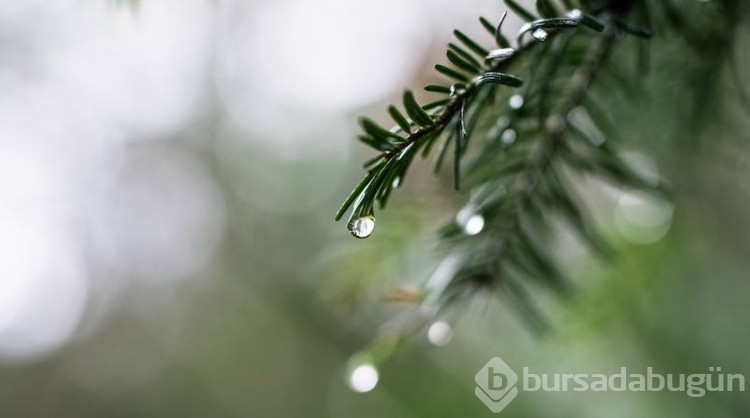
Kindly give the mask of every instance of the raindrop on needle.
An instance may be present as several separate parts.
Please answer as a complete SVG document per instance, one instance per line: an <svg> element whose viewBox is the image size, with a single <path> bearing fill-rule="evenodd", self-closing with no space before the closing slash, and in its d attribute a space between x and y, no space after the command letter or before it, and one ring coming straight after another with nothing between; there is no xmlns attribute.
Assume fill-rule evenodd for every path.
<svg viewBox="0 0 750 418"><path fill-rule="evenodd" d="M367 216L350 221L348 226L350 231L352 235L358 238L367 238L373 233L375 225L375 218L372 216Z"/></svg>

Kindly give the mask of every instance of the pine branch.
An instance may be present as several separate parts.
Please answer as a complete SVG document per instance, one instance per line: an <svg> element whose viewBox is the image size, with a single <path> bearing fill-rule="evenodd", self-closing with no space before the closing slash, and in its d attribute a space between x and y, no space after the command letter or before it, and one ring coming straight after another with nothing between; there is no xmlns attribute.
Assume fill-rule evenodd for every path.
<svg viewBox="0 0 750 418"><path fill-rule="evenodd" d="M392 168L394 161L405 157L412 145L433 140L449 126L457 121L464 127L465 106L487 85L498 84L517 88L523 83L519 78L501 72L512 64L516 55L537 47L538 43L532 42L524 44L515 49L502 47L508 41L497 41L501 48L492 51L486 50L475 41L456 29L454 33L460 42L481 58L492 63L486 68L477 68L471 54L459 46L451 44L454 50L448 50L448 58L460 68L454 69L438 64L436 70L460 82L439 90L450 95L446 102L439 101L437 105L428 104L423 107L417 103L412 92L407 90L404 94L404 106L410 118L409 126L419 127L413 134L402 126L404 119L396 120L399 129L388 130L365 118L360 121L367 135L359 139L382 153L380 157L368 162L364 167L369 169L366 184L356 188L337 213L336 220L340 219L353 203L359 198L358 204L354 204L353 219L373 215L373 198L383 195L382 187L388 188L392 186L384 182L385 176L369 175L375 173L383 173ZM574 9L570 14L572 18L555 18L536 20L528 23L522 28L517 37L519 43L526 32L534 32L539 38L546 28L570 28L583 25L599 31L605 27L595 19ZM469 82L468 77L463 73L472 70L476 72L467 87L461 82ZM499 33L506 15L494 32ZM427 91L438 91L434 86L427 86ZM458 153L462 152L461 146L457 140ZM407 137L401 137L398 133L407 133ZM381 199L381 205L385 205L386 199Z"/></svg>
<svg viewBox="0 0 750 418"><path fill-rule="evenodd" d="M606 242L595 232L565 175L569 171L591 173L637 188L661 189L664 185L647 182L623 162L610 142L601 140L595 132L607 124L588 96L589 88L608 62L609 53L625 34L648 38L651 33L626 20L632 8L645 7L634 1L613 1L602 7L595 7L587 0L580 7L590 6L591 15L574 8L560 17L551 1L537 1L537 10L542 19L511 0L505 0L509 8L527 21L516 36L514 48L501 31L502 21L496 27L483 17L480 22L494 38L497 48L491 51L459 31L453 32L460 44L450 43L447 57L453 67L437 65L435 69L456 83L443 86L428 85L425 89L448 97L421 107L409 90L405 91L403 103L407 117L394 107L388 108L396 127L387 129L364 117L361 122L365 134L359 139L381 153L364 164L367 174L336 213L337 221L351 208L349 230L360 239L374 232L374 204L384 207L392 191L403 183L406 171L417 154L428 156L439 143L435 164L438 171L452 146L455 188L463 184L471 190L469 202L439 234L455 261L450 278L436 286L428 282L422 304L440 310L478 289L500 289L537 329L543 323L526 292L523 282L532 279L562 295L568 291L567 281L540 241L549 236L549 216L562 217L595 251L608 258L612 256ZM479 151L470 152L469 141L479 133L486 133L488 138ZM509 74L521 70L521 76Z"/></svg>

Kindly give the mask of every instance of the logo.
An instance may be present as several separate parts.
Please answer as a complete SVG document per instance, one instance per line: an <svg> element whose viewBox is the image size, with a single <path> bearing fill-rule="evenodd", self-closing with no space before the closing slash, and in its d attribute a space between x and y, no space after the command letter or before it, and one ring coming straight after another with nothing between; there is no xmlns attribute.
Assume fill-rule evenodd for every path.
<svg viewBox="0 0 750 418"><path fill-rule="evenodd" d="M475 389L475 395L494 413L498 413L504 409L518 394L518 388L515 386L518 381L518 376L503 360L498 357L493 357L475 376L475 381L478 385Z"/></svg>
<svg viewBox="0 0 750 418"><path fill-rule="evenodd" d="M722 367L708 367L708 373L678 374L670 374L664 375L655 373L652 367L647 367L646 374L629 372L626 367L621 367L619 373L608 375L599 373L591 374L556 374L532 373L528 367L523 367L521 388L525 391L565 392L572 391L616 392L625 391L639 392L668 390L675 392L683 392L692 397L702 397L709 392L738 391L745 392L745 375L722 373ZM494 356L475 376L475 394L493 413L500 413L518 394L519 390L516 386L520 377L500 358Z"/></svg>

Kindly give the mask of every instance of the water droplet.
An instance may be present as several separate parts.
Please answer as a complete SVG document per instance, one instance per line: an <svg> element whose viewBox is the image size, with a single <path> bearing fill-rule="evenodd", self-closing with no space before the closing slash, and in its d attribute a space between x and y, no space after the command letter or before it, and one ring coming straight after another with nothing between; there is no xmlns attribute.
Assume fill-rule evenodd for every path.
<svg viewBox="0 0 750 418"><path fill-rule="evenodd" d="M398 177L398 176L394 178L392 184L392 188L396 188L400 187L401 183L401 177Z"/></svg>
<svg viewBox="0 0 750 418"><path fill-rule="evenodd" d="M367 238L373 233L375 225L375 218L372 216L367 216L353 220L349 224L349 229L352 234L353 235L358 238Z"/></svg>
<svg viewBox="0 0 750 418"><path fill-rule="evenodd" d="M475 235L481 232L484 227L485 222L482 215L476 214L469 219L464 226L464 232L468 235Z"/></svg>
<svg viewBox="0 0 750 418"><path fill-rule="evenodd" d="M450 87L449 94L450 96L454 96L456 95L464 92L464 85L460 84L455 83L457 84L452 84Z"/></svg>
<svg viewBox="0 0 750 418"><path fill-rule="evenodd" d="M583 18L583 15L581 11L577 9L574 9L565 14L568 15L566 16L572 19L579 20Z"/></svg>
<svg viewBox="0 0 750 418"><path fill-rule="evenodd" d="M447 322L443 321L437 321L430 326L428 330L428 339L433 345L438 346L445 346L451 341L453 336L453 332L451 326Z"/></svg>
<svg viewBox="0 0 750 418"><path fill-rule="evenodd" d="M379 377L378 371L372 363L363 363L354 368L351 372L348 379L348 384L351 389L357 392L363 393L368 392L374 389L378 383Z"/></svg>
<svg viewBox="0 0 750 418"><path fill-rule="evenodd" d="M456 214L456 223L461 226L467 235L475 235L481 232L484 227L485 222L483 216L480 214L476 213L476 207L473 205L467 205Z"/></svg>
<svg viewBox="0 0 750 418"><path fill-rule="evenodd" d="M511 109L517 110L523 107L524 103L524 97L518 94L515 94L510 97L508 103Z"/></svg>
<svg viewBox="0 0 750 418"><path fill-rule="evenodd" d="M517 135L515 130L508 128L508 129L504 130L501 137L501 140L503 144L509 145L515 142Z"/></svg>
<svg viewBox="0 0 750 418"><path fill-rule="evenodd" d="M674 209L672 204L662 199L649 195L644 192L637 192L623 194L619 201L619 205L622 210L625 218L634 224L643 227L656 227L664 224L670 221L672 217Z"/></svg>
<svg viewBox="0 0 750 418"><path fill-rule="evenodd" d="M645 193L636 191L637 192L625 193L620 196L615 214L615 224L619 233L628 241L638 244L649 244L660 240L668 231L672 222L674 207L670 202Z"/></svg>
<svg viewBox="0 0 750 418"><path fill-rule="evenodd" d="M541 29L537 29L532 32L531 36L537 40L542 42L546 40L548 38L548 34L545 30Z"/></svg>
<svg viewBox="0 0 750 418"><path fill-rule="evenodd" d="M516 51L512 48L502 48L496 49L491 51L485 58L486 60L505 59L510 57L514 55Z"/></svg>

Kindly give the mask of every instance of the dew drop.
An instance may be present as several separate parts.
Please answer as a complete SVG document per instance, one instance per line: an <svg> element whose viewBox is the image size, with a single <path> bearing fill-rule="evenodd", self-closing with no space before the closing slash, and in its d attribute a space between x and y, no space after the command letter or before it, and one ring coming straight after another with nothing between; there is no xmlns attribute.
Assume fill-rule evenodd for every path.
<svg viewBox="0 0 750 418"><path fill-rule="evenodd" d="M358 238L367 238L373 233L375 225L375 218L372 216L367 216L353 220L349 224L349 229L352 234L353 235Z"/></svg>
<svg viewBox="0 0 750 418"><path fill-rule="evenodd" d="M374 365L370 363L363 363L354 368L349 375L348 382L349 387L353 390L360 393L365 393L374 389L378 383L379 377L378 371Z"/></svg>
<svg viewBox="0 0 750 418"><path fill-rule="evenodd" d="M509 128L505 130L504 130L501 137L501 140L503 144L509 145L514 143L516 139L517 135L515 130Z"/></svg>
<svg viewBox="0 0 750 418"><path fill-rule="evenodd" d="M650 244L658 241L665 236L672 223L674 207L671 203L663 199L648 195L644 192L630 192L621 195L615 213L615 224L620 235L627 240L636 244Z"/></svg>
<svg viewBox="0 0 750 418"><path fill-rule="evenodd" d="M623 195L619 200L619 206L623 211L623 215L631 222L639 226L646 227L656 227L671 221L674 209L673 205L665 200L650 196L644 192L632 192Z"/></svg>
<svg viewBox="0 0 750 418"><path fill-rule="evenodd" d="M464 232L468 235L475 235L481 232L484 227L485 222L483 216L478 214L471 216L464 226Z"/></svg>
<svg viewBox="0 0 750 418"><path fill-rule="evenodd" d="M451 341L453 336L453 332L451 326L447 322L443 321L437 321L430 326L427 333L428 339L433 345L441 347L447 345Z"/></svg>
<svg viewBox="0 0 750 418"><path fill-rule="evenodd" d="M496 49L491 51L485 58L487 60L506 59L514 55L517 52L512 48L502 48Z"/></svg>
<svg viewBox="0 0 750 418"><path fill-rule="evenodd" d="M475 235L481 232L484 227L485 223L484 217L480 214L476 213L476 209L474 205L468 205L459 211L456 216L456 222L464 231L468 235Z"/></svg>
<svg viewBox="0 0 750 418"><path fill-rule="evenodd" d="M464 92L465 90L461 84L453 84L450 86L449 95L452 97Z"/></svg>
<svg viewBox="0 0 750 418"><path fill-rule="evenodd" d="M400 187L401 183L401 177L398 177L398 176L394 178L392 184L392 188L396 188Z"/></svg>
<svg viewBox="0 0 750 418"><path fill-rule="evenodd" d="M508 103L511 109L517 110L523 107L524 103L524 97L518 94L515 94L510 97Z"/></svg>
<svg viewBox="0 0 750 418"><path fill-rule="evenodd" d="M565 14L567 15L566 16L572 19L579 20L583 18L583 15L581 11L577 9L574 9Z"/></svg>
<svg viewBox="0 0 750 418"><path fill-rule="evenodd" d="M541 42L545 41L548 37L548 33L545 30L541 29L537 29L532 32L532 37Z"/></svg>

